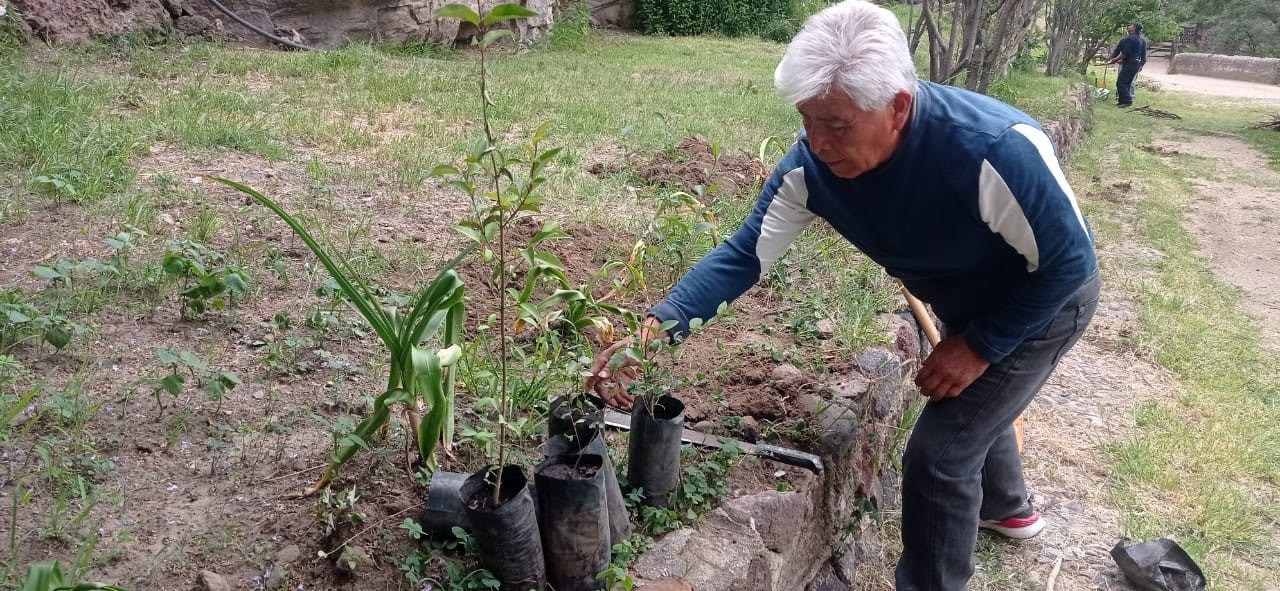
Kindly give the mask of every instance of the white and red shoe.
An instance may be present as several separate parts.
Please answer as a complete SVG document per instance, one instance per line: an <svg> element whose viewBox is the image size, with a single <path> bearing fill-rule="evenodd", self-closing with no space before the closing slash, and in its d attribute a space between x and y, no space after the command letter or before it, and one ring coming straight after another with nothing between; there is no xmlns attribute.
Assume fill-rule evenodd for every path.
<svg viewBox="0 0 1280 591"><path fill-rule="evenodd" d="M999 521L991 520L980 521L979 527L990 530L1005 537L1019 540L1032 538L1041 532L1045 528L1045 523L1038 511L1033 510L1030 516L1024 517L1010 517Z"/></svg>

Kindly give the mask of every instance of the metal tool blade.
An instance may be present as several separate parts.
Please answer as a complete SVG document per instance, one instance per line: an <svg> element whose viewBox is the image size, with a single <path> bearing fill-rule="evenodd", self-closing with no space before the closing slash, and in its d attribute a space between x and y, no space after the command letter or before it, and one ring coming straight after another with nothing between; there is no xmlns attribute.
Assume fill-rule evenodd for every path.
<svg viewBox="0 0 1280 591"><path fill-rule="evenodd" d="M747 454L810 470L816 474L821 474L824 469L822 459L817 455L767 444L753 444L730 438L724 438L686 428L682 430L681 441L696 445L716 449L722 449L726 442L731 442L743 452ZM607 407L604 412L604 421L606 425L623 430L631 430L631 415Z"/></svg>

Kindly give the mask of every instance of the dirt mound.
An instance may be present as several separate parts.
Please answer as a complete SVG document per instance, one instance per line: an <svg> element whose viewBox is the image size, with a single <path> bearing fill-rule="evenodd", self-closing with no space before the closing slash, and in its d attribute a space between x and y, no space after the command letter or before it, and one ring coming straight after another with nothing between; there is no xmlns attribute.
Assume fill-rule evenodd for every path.
<svg viewBox="0 0 1280 591"><path fill-rule="evenodd" d="M736 154L724 152L700 135L685 138L673 148L657 153L648 161L633 168L634 173L649 184L672 186L691 191L696 186L717 186L720 194L736 194L751 190L766 177L767 171L759 160L744 153ZM588 171L595 175L616 173L628 168L626 164L598 162L589 167Z"/></svg>

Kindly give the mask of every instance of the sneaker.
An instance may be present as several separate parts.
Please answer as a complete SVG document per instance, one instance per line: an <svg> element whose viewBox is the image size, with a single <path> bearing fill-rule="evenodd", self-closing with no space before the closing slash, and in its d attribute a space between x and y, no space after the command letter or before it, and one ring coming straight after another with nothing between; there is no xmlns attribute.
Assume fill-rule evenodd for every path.
<svg viewBox="0 0 1280 591"><path fill-rule="evenodd" d="M1132 107L1132 103L1119 103L1116 105L1120 108L1127 108Z"/></svg>
<svg viewBox="0 0 1280 591"><path fill-rule="evenodd" d="M999 521L987 520L980 522L979 527L990 530L1005 537L1015 539L1029 539L1040 533L1046 526L1038 511L1033 510L1028 517L1010 517Z"/></svg>

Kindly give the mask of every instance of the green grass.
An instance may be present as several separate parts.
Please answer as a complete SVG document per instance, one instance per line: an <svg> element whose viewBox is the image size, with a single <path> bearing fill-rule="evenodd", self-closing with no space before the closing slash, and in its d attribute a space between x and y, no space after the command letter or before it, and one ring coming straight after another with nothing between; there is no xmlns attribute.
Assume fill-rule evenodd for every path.
<svg viewBox="0 0 1280 591"><path fill-rule="evenodd" d="M1104 243L1122 239L1123 219L1129 219L1140 239L1164 255L1151 262L1103 261L1113 269L1143 272L1146 279L1132 286L1140 306L1139 329L1132 344L1179 377L1176 392L1154 392L1135 410L1136 436L1105 448L1112 465L1112 499L1122 511L1123 534L1134 540L1173 535L1205 568L1215 589L1270 589L1279 581L1280 555L1276 547L1280 509L1280 355L1261 346L1257 323L1242 311L1239 290L1214 277L1183 221L1197 193L1188 179L1232 175L1218 164L1187 155L1165 160L1137 149L1156 137L1231 134L1255 144L1274 159L1280 138L1245 131L1244 126L1260 121L1267 107L1246 103L1227 106L1210 99L1169 93L1147 93L1140 102L1182 115L1182 121L1159 120L1117 110L1100 101L1092 137L1071 168L1079 188L1093 175L1131 180L1142 197L1134 211L1086 202Z"/></svg>
<svg viewBox="0 0 1280 591"><path fill-rule="evenodd" d="M143 148L136 138L102 120L114 97L113 84L107 81L85 80L65 70L36 72L17 70L0 61L0 167L24 172L19 178L29 190L75 201L94 201L106 194L130 186L133 173L128 159Z"/></svg>

